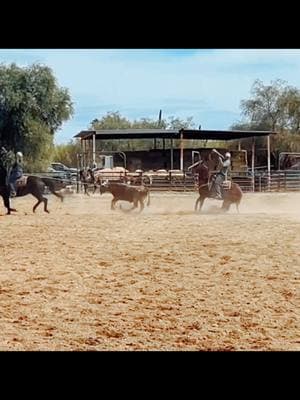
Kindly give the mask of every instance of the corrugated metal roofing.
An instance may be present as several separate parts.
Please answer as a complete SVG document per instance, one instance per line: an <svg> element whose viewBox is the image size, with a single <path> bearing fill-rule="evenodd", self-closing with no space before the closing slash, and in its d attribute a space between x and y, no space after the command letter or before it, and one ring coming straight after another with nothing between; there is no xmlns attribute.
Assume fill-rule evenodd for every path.
<svg viewBox="0 0 300 400"><path fill-rule="evenodd" d="M144 139L148 138L155 139L153 138L180 139L181 132L183 139L204 140L231 140L252 137L267 136L271 134L275 134L275 132L269 131L251 131L229 130L226 131L222 130L195 130L185 129L177 130L155 129L108 129L104 130L87 130L79 132L74 138L88 139L92 139L94 133L97 140L106 139L106 140L113 139Z"/></svg>

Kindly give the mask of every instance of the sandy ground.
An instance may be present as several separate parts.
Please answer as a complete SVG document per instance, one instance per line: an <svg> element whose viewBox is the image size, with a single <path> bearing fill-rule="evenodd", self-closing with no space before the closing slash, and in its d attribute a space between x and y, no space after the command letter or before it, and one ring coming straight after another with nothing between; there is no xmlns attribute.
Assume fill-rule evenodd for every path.
<svg viewBox="0 0 300 400"><path fill-rule="evenodd" d="M249 194L244 196L239 215L233 208L226 216L216 213L221 204L215 200L207 200L202 214L194 214L193 209L197 194L152 193L151 206L141 214L110 210L110 194L90 196L78 195L67 196L64 203L49 195L49 216L40 207L34 215L31 210L36 200L30 196L14 199L12 204L19 210L14 216L4 216L5 208L0 203L0 313L0 350L300 350L299 272L300 268L300 193L270 194Z"/></svg>

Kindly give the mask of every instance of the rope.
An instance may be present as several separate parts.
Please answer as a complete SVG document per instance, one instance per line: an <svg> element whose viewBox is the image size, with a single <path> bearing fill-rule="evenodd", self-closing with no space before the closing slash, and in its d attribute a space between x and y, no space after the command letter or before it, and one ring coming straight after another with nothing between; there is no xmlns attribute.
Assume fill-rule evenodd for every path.
<svg viewBox="0 0 300 400"><path fill-rule="evenodd" d="M49 179L54 180L65 182L72 182L72 179L62 178L58 178L47 175L41 175L37 173L24 173L23 176L35 176L41 178L45 178ZM74 179L74 184L82 181L76 179L76 182Z"/></svg>

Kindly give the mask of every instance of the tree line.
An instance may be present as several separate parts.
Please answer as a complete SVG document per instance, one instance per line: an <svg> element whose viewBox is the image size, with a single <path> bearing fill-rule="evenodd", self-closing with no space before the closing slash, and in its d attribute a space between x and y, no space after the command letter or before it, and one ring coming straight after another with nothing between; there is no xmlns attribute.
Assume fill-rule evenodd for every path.
<svg viewBox="0 0 300 400"><path fill-rule="evenodd" d="M14 64L6 65L0 64L0 145L15 152L22 151L25 156L26 169L30 172L45 170L51 161L59 161L71 166L76 166L76 154L81 151L80 144L73 140L66 144L54 145L54 136L61 127L63 123L72 117L74 109L69 90L59 86L52 70L47 66L36 64L26 67L21 67ZM230 129L247 130L271 130L278 133L272 137L271 147L273 151L285 151L300 152L300 90L284 81L280 80L273 81L268 85L257 79L252 86L249 99L243 99L240 104L242 119L232 125ZM159 128L166 129L195 128L195 124L191 116L184 119L173 117L159 119L143 118L132 121L117 111L111 111L100 117L93 119L90 123L88 129L120 129ZM123 140L118 141L114 140L101 141L97 150L108 151L118 151L146 150L153 148L153 140L145 139ZM206 143L202 141L194 141L189 143L189 147L205 147ZM251 148L251 140L245 138L242 142L242 148ZM156 139L156 148L161 148L163 144L161 139ZM174 147L180 145L174 140ZM259 143L264 138L257 138ZM166 139L166 147L170 146Z"/></svg>

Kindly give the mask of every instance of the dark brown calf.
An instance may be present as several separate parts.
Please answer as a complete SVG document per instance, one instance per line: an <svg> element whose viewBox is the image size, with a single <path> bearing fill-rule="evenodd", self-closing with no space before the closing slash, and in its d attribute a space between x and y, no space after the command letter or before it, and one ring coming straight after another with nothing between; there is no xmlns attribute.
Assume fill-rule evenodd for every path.
<svg viewBox="0 0 300 400"><path fill-rule="evenodd" d="M111 209L114 210L116 202L120 200L129 202L133 203L133 207L129 211L130 211L138 207L138 203L140 203L140 213L144 208L144 202L147 196L148 198L147 206L151 205L150 204L150 192L148 188L144 186L135 186L129 185L122 183L108 183L100 185L100 195L106 192L110 192L113 196L111 203Z"/></svg>

